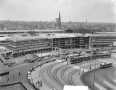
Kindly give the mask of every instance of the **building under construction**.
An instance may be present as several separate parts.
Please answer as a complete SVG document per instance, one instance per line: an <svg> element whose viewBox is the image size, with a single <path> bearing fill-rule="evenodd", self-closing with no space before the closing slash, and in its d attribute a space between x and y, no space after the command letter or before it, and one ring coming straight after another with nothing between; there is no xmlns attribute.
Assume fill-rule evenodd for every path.
<svg viewBox="0 0 116 90"><path fill-rule="evenodd" d="M86 34L70 33L43 33L32 36L28 34L25 35L21 34L15 34L11 36L4 37L0 37L3 38L0 42L0 46L4 47L8 50L7 51L3 53L7 56L11 56L16 57L28 54L39 53L49 52L58 49L83 49L98 48L102 49L103 48L109 48L113 47L113 42L115 42L116 41L116 37L113 33L113 35L110 34L109 36L105 34Z"/></svg>
<svg viewBox="0 0 116 90"><path fill-rule="evenodd" d="M59 33L53 33L55 34L51 33L52 34L47 33L45 34L39 34L36 36L31 36L27 34L27 36L19 35L12 35L12 36L7 38L7 39L0 41L0 45L4 46L5 47L12 52L12 55L16 57L17 56L26 55L24 54L40 53L47 52L57 49L55 48L66 49L82 48L86 48L87 50L89 43L89 36L78 34L70 33L72 34L62 33L63 34Z"/></svg>

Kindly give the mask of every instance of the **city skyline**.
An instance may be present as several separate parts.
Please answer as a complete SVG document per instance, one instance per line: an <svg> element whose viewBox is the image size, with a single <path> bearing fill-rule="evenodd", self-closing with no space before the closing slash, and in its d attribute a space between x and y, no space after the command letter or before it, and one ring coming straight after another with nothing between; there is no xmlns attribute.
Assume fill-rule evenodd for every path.
<svg viewBox="0 0 116 90"><path fill-rule="evenodd" d="M89 22L116 22L116 15L115 1L113 0L93 0L58 0L19 0L1 0L0 3L0 20L13 20L30 21L55 21L55 18L58 17L59 10L61 13L61 17L63 22L67 21L78 22L82 22L87 20Z"/></svg>

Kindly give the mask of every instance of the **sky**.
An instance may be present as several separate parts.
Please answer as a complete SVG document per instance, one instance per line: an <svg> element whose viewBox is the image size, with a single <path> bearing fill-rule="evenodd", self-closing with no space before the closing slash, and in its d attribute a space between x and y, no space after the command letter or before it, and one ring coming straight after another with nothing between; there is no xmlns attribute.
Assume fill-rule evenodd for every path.
<svg viewBox="0 0 116 90"><path fill-rule="evenodd" d="M79 22L83 21L82 22L87 20L89 22L116 22L116 4L115 2L116 0L0 0L0 20L16 20L33 21L55 21L55 18L58 17L59 10L61 13L62 21L68 21Z"/></svg>

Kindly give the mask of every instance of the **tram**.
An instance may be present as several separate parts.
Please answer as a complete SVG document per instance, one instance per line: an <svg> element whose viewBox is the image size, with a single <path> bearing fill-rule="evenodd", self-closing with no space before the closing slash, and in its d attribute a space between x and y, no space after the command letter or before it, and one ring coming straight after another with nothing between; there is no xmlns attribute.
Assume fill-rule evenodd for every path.
<svg viewBox="0 0 116 90"><path fill-rule="evenodd" d="M66 61L71 64L81 63L82 62L91 60L95 60L101 58L110 58L111 56L111 54L109 53L95 53L97 54L92 54L80 55L76 54L78 55L73 54L75 55L69 55L66 57Z"/></svg>

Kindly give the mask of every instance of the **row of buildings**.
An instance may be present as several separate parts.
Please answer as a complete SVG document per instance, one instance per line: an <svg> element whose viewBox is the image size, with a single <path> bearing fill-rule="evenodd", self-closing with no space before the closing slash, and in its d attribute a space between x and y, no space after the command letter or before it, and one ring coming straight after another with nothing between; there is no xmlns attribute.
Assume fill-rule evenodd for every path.
<svg viewBox="0 0 116 90"><path fill-rule="evenodd" d="M98 48L102 49L103 48L111 48L113 47L116 40L116 34L114 33L105 33L87 34L71 33L39 33L34 36L31 35L26 33L22 33L24 34L14 34L9 36L5 35L6 36L1 35L0 46L5 48L0 48L0 49L4 49L4 53L2 50L1 53L1 54L5 54L3 55L7 57L9 56L16 57L28 54L39 53L49 52L58 49L85 49Z"/></svg>

